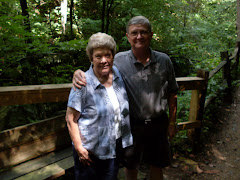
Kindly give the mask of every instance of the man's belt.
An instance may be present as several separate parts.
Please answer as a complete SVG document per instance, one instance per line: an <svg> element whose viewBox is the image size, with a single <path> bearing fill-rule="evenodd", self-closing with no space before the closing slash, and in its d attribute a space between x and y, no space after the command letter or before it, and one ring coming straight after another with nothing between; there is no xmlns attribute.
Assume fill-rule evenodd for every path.
<svg viewBox="0 0 240 180"><path fill-rule="evenodd" d="M146 119L144 120L139 120L134 122L134 125L144 125L157 124L161 123L161 120L159 119Z"/></svg>
<svg viewBox="0 0 240 180"><path fill-rule="evenodd" d="M167 113L162 113L162 114L155 118L151 118L143 120L136 119L132 122L134 122L134 125L143 125L158 124L167 122L168 124L168 117Z"/></svg>

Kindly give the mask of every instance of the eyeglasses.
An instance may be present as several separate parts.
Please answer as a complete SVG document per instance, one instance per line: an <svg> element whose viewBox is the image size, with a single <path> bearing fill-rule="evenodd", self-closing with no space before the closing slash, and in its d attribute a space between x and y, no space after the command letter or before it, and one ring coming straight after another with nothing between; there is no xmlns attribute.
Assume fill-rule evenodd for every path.
<svg viewBox="0 0 240 180"><path fill-rule="evenodd" d="M149 33L149 31L138 31L140 32L136 31L133 31L129 33L131 35L129 36L136 37L138 36L139 33L141 36L147 36Z"/></svg>

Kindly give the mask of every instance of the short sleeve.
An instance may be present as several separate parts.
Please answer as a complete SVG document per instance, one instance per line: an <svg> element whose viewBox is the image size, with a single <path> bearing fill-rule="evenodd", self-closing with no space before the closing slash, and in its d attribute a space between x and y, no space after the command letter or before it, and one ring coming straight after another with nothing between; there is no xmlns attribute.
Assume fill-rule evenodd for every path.
<svg viewBox="0 0 240 180"><path fill-rule="evenodd" d="M168 67L169 73L168 79L169 83L169 92L177 92L179 87L178 86L176 79L174 70L173 65L170 59L169 58L169 63Z"/></svg>
<svg viewBox="0 0 240 180"><path fill-rule="evenodd" d="M80 89L76 88L78 89L75 90L72 88L69 95L67 106L72 108L81 113L82 111L82 109L84 105L83 102L84 104L84 98L85 96L84 91L85 93L85 88L83 87Z"/></svg>

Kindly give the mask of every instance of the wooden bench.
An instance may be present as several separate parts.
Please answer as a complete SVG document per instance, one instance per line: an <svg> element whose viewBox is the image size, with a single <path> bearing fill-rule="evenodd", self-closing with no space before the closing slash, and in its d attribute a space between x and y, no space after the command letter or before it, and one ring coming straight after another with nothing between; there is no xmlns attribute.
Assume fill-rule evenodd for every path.
<svg viewBox="0 0 240 180"><path fill-rule="evenodd" d="M72 155L71 142L66 126L65 115L43 120L39 122L26 125L7 130L0 133L0 180L9 179L51 179L64 175L66 170L74 166ZM71 88L73 84L69 83L67 84L58 84L36 85L14 86L0 87L0 106L17 105L51 102L66 102Z"/></svg>
<svg viewBox="0 0 240 180"><path fill-rule="evenodd" d="M58 177L64 174L66 170L74 166L72 154L71 140L66 126L65 119L65 115L60 116L44 120L39 122L26 125L4 131L0 133L1 144L0 145L0 174L1 180L17 179L53 179Z"/></svg>

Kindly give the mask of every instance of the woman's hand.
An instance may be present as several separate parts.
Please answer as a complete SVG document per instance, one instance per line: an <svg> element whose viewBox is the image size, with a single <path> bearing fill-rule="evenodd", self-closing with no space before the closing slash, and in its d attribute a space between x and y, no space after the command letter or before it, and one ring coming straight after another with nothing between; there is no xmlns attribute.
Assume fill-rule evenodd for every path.
<svg viewBox="0 0 240 180"><path fill-rule="evenodd" d="M78 125L78 120L80 116L80 112L79 112L74 109L70 107L67 107L66 118L67 125L71 139L72 139L75 149L79 157L79 159L84 165L88 165L89 166L92 161L91 160L89 157L89 152L82 146L82 142L80 136L80 131Z"/></svg>
<svg viewBox="0 0 240 180"><path fill-rule="evenodd" d="M168 130L169 141L171 141L174 137L177 132L177 127L175 123L169 123Z"/></svg>
<svg viewBox="0 0 240 180"><path fill-rule="evenodd" d="M81 86L86 86L86 80L85 73L81 70L79 69L75 71L73 75L72 84L73 82L73 86L74 90L75 88L79 88L80 90Z"/></svg>
<svg viewBox="0 0 240 180"><path fill-rule="evenodd" d="M90 163L92 163L92 161L89 156L89 152L86 150L88 149L86 149L82 146L78 147L80 148L76 148L77 154L78 152L79 159L81 162L82 163L87 166L90 166Z"/></svg>

